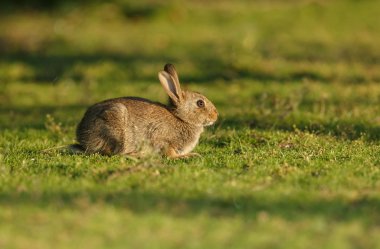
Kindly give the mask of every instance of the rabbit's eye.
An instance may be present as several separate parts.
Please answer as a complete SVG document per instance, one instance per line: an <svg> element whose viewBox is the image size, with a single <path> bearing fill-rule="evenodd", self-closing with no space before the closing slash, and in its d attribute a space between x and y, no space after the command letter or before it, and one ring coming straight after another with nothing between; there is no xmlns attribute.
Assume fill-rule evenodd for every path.
<svg viewBox="0 0 380 249"><path fill-rule="evenodd" d="M203 100L199 100L195 103L197 103L197 106L201 108L205 106L205 104Z"/></svg>

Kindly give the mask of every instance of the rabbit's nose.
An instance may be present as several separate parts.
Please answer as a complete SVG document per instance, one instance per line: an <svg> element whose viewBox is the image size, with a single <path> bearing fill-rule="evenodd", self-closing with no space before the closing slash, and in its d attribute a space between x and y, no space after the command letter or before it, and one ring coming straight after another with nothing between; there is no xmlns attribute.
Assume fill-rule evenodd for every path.
<svg viewBox="0 0 380 249"><path fill-rule="evenodd" d="M217 119L219 114L218 114L217 110L214 110L213 114L213 118L216 120Z"/></svg>

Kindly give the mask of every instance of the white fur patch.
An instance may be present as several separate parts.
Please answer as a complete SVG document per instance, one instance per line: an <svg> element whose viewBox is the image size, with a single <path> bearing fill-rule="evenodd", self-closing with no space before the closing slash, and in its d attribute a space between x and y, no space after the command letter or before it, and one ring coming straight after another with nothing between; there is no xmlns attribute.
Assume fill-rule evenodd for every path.
<svg viewBox="0 0 380 249"><path fill-rule="evenodd" d="M198 143L200 136L201 132L202 134L203 129L201 129L195 136L194 140L191 142L185 145L179 153L181 155L185 155L191 152L195 147Z"/></svg>

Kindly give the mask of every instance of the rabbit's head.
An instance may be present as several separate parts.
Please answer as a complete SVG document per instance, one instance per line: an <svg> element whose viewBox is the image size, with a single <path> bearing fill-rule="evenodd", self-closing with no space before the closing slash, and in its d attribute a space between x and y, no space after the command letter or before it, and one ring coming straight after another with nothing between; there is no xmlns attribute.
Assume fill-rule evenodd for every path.
<svg viewBox="0 0 380 249"><path fill-rule="evenodd" d="M208 126L213 124L217 119L218 113L214 105L206 97L199 93L190 91L181 91L178 75L173 65L171 64L166 64L163 71L159 72L158 76L161 83L168 95L174 108L172 113L185 122L197 126Z"/></svg>

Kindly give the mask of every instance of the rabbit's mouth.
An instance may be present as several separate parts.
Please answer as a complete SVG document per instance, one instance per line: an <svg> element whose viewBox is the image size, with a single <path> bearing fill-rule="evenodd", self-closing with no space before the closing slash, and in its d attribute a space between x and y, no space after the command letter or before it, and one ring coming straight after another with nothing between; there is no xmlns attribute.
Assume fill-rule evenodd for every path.
<svg viewBox="0 0 380 249"><path fill-rule="evenodd" d="M218 113L215 109L208 117L208 121L207 119L204 125L205 126L210 126L214 124L217 120L218 116Z"/></svg>
<svg viewBox="0 0 380 249"><path fill-rule="evenodd" d="M210 126L214 124L216 122L214 121L209 121L205 123L204 126Z"/></svg>
<svg viewBox="0 0 380 249"><path fill-rule="evenodd" d="M216 121L218 117L218 115L217 111L214 111L210 116L209 114L208 121L207 119L204 123L204 126L209 126L213 125Z"/></svg>

